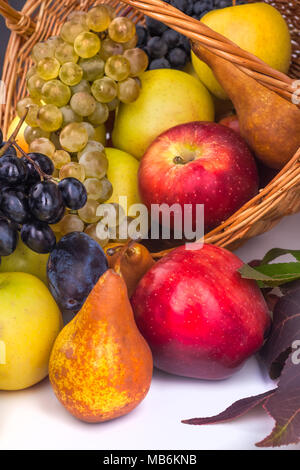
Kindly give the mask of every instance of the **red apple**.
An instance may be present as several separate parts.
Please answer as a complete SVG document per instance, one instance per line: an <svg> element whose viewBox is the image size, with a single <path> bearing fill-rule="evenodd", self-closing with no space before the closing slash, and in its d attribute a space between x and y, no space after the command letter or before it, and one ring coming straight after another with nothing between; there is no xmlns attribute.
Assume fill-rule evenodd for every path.
<svg viewBox="0 0 300 470"><path fill-rule="evenodd" d="M172 374L203 379L222 379L228 377L241 368L246 359L258 351L264 342L264 338L270 326L270 317L267 305L255 281L243 279L237 270L244 264L239 258L225 249L210 245L205 245L200 249L190 249L190 244L175 249L155 264L140 281L131 299L137 325L152 351L156 367Z"/></svg>
<svg viewBox="0 0 300 470"><path fill-rule="evenodd" d="M192 226L195 227L197 204L204 204L205 218L205 231L212 229L225 220L258 192L258 175L255 161L245 141L235 132L229 128L216 123L206 122L192 122L174 127L161 134L148 148L141 161L138 178L141 198L145 205L151 210L151 204L166 204L170 206L179 202L183 214L184 204L192 204Z"/></svg>
<svg viewBox="0 0 300 470"><path fill-rule="evenodd" d="M238 118L236 114L231 114L223 118L219 121L219 124L226 126L230 128L239 134L240 132L239 123Z"/></svg>

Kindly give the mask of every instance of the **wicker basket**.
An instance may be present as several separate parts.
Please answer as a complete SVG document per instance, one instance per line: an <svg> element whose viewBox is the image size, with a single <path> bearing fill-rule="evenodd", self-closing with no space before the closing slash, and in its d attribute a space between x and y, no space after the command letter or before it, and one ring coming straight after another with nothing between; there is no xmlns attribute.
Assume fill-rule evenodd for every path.
<svg viewBox="0 0 300 470"><path fill-rule="evenodd" d="M116 8L118 14L127 15L136 23L143 21L143 13L162 21L187 36L193 41L201 44L224 58L233 62L242 70L285 98L290 99L293 92L291 77L300 79L300 5L298 0L276 0L269 2L278 8L287 20L291 32L293 43L292 63L289 77L272 69L254 56L242 50L226 39L199 22L187 16L159 0L123 0L123 4L115 0L65 0L62 4L61 0L27 0L21 12L17 12L4 1L0 0L0 12L6 19L6 23L12 32L7 49L3 68L2 79L7 87L6 105L1 106L0 124L5 134L14 115L17 101L26 94L26 73L31 65L30 52L35 43L58 33L61 26L72 10L86 10L98 4L109 3ZM285 216L298 212L300 208L300 148L297 153L269 184L255 197L222 224L205 236L205 241L216 245L234 249L248 239L269 230ZM157 257L163 256L165 252L160 252Z"/></svg>

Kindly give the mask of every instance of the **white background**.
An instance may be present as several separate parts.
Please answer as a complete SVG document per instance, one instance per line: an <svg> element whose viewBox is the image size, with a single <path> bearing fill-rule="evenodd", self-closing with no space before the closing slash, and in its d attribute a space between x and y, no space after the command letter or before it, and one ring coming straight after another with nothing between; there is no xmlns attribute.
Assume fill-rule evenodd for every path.
<svg viewBox="0 0 300 470"><path fill-rule="evenodd" d="M108 423L90 424L82 423L71 416L56 399L47 380L27 390L16 392L0 392L0 449L90 449L109 450L120 449L124 450L147 449L196 449L200 450L233 449L255 449L254 444L264 438L271 432L274 422L260 407L233 422L207 426L192 426L181 424L181 419L214 415L223 410L237 399L264 392L274 387L274 383L270 381L255 359L251 358L241 371L231 378L220 382L212 382L181 378L155 371L151 388L149 394L139 407L128 415ZM245 261L262 257L268 249L276 247L300 249L300 214L286 218L271 231L248 242L236 252ZM299 445L287 447L291 450L300 449Z"/></svg>

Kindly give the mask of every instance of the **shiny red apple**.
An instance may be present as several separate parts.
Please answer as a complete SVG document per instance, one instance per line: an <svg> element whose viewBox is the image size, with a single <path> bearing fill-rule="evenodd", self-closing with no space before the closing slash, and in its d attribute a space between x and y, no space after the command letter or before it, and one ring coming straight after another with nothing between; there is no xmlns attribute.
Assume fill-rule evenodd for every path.
<svg viewBox="0 0 300 470"><path fill-rule="evenodd" d="M222 379L228 377L241 368L247 359L261 348L270 325L270 317L267 305L255 281L242 278L238 270L243 264L239 258L225 249L210 245L203 245L203 248L191 249L192 243L175 249L156 263L146 274L139 283L131 299L137 325L152 350L155 366L164 371L178 375L203 379Z"/></svg>
<svg viewBox="0 0 300 470"><path fill-rule="evenodd" d="M258 175L254 158L245 141L235 132L229 128L216 123L206 122L192 122L174 127L161 134L150 146L142 158L138 176L141 199L150 211L152 203L160 205L164 203L170 206L176 203L180 205L182 214L185 204L190 204L192 208L192 226L195 227L197 204L204 204L205 220L205 231L213 228L225 220L258 192ZM181 217L184 225L184 216Z"/></svg>

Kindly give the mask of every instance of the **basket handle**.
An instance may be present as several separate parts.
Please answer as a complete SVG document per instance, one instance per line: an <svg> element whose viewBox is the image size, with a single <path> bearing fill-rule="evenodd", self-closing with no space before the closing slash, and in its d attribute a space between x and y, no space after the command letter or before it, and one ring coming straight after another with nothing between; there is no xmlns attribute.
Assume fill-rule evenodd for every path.
<svg viewBox="0 0 300 470"><path fill-rule="evenodd" d="M4 0L0 0L0 14L5 18L6 22L6 26L12 31L20 35L25 37L31 35L35 30L35 24L28 15L25 14L16 10L12 7Z"/></svg>

